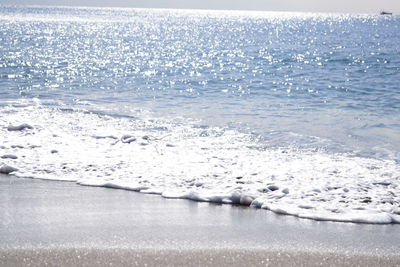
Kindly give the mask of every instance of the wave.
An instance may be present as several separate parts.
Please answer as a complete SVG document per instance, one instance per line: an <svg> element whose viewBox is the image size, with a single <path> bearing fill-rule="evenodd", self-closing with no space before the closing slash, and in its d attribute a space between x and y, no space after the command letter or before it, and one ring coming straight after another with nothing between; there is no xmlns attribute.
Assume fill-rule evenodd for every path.
<svg viewBox="0 0 400 267"><path fill-rule="evenodd" d="M270 210L282 214L317 220L368 223L400 223L400 165L393 160L362 157L347 153L338 153L290 146L270 147L255 135L230 128L206 126L195 120L169 119L146 116L116 116L73 109L62 109L38 105L4 106L0 108L0 130L3 141L0 147L0 163L2 172L19 177L71 181L84 185L124 189L160 195L167 198L180 198L217 203L238 204Z"/></svg>

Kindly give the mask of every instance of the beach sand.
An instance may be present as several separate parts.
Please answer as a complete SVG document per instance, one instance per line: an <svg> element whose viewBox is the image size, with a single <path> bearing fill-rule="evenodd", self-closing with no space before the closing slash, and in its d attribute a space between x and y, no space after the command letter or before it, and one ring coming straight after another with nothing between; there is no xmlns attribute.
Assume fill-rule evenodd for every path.
<svg viewBox="0 0 400 267"><path fill-rule="evenodd" d="M49 249L45 250L23 250L1 251L0 254L1 259L0 264L3 266L115 266L399 266L399 261L398 257L380 257L364 255L343 255L332 253L317 253L259 250L238 250L224 249L202 250L154 250L100 249Z"/></svg>
<svg viewBox="0 0 400 267"><path fill-rule="evenodd" d="M400 266L400 225L376 225L328 222L321 222L280 215L264 210L227 205L221 205L184 200L166 199L156 195L149 195L123 190L81 186L74 183L17 178L10 176L0 175L0 266L42 266L46 265L81 266L127 265L148 266L266 266L305 266L328 265L353 266L361 265L376 266Z"/></svg>

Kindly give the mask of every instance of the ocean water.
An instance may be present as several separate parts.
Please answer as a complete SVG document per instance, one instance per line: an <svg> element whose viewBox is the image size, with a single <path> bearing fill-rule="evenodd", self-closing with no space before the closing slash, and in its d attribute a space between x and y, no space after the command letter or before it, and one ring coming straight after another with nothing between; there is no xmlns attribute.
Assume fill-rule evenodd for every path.
<svg viewBox="0 0 400 267"><path fill-rule="evenodd" d="M135 9L28 7L1 6L0 15L0 172L21 177L74 181L83 185L119 188L161 195L170 198L185 198L193 200L246 205L309 219L369 223L400 223L400 16L263 12Z"/></svg>

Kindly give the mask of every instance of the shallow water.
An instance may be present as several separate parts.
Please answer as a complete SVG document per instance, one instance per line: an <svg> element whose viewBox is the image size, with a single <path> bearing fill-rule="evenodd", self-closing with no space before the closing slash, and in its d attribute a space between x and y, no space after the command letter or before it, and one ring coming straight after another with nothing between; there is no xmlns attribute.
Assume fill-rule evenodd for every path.
<svg viewBox="0 0 400 267"><path fill-rule="evenodd" d="M400 77L400 19L396 16L254 12L83 8L28 8L0 7L0 115L2 143L0 149L1 162L18 169L14 174L18 176L76 181L82 184L122 188L174 197L213 202L250 204L282 213L313 219L381 223L398 223L400 210L400 130L398 82ZM16 127L25 123L32 127Z"/></svg>

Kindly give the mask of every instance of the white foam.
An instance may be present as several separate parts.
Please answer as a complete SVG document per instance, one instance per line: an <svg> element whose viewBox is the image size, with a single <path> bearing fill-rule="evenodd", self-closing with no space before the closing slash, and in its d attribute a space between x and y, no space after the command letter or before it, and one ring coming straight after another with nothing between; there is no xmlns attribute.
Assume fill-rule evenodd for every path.
<svg viewBox="0 0 400 267"><path fill-rule="evenodd" d="M1 169L17 176L59 180L75 181L79 184L131 190L145 193L158 194L168 198L183 198L199 201L239 204L267 209L275 212L309 219L369 223L399 223L400 189L400 166L395 161L358 157L347 154L336 154L320 151L299 150L291 148L267 149L250 135L230 129L198 127L197 123L192 121L176 123L172 121L157 118L145 119L116 118L78 111L68 112L38 106L17 108L7 107L1 109L0 114L8 114L0 119L6 125L11 125L15 122L35 123L35 127L27 131L10 131L6 128L0 129L4 138L2 149L5 155L18 155L18 159L2 158L3 164L9 164L18 169L10 172L9 166Z"/></svg>

